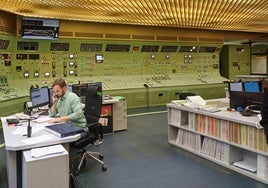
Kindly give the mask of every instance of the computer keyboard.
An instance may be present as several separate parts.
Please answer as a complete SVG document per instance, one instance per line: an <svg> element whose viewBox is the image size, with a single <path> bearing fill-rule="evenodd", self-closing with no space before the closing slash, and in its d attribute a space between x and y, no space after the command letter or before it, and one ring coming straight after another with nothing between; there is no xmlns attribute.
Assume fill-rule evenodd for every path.
<svg viewBox="0 0 268 188"><path fill-rule="evenodd" d="M49 114L48 111L49 110L45 110L39 113L40 117L42 115L43 116L47 116Z"/></svg>
<svg viewBox="0 0 268 188"><path fill-rule="evenodd" d="M19 113L15 114L16 118L20 119L21 120L25 120L30 119L30 116L26 114L22 113Z"/></svg>

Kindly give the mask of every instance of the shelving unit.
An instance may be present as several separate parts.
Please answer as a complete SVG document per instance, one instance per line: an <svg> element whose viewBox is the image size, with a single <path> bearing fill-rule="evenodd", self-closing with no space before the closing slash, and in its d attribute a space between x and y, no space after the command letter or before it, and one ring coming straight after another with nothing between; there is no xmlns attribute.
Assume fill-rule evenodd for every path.
<svg viewBox="0 0 268 188"><path fill-rule="evenodd" d="M201 111L187 107L170 103L167 104L168 112L168 142L171 144L193 153L230 169L255 179L268 185L268 148L263 129L257 129L255 125L259 121L257 117L253 116L249 117L243 117L240 113L227 111L226 108L221 108L221 112L212 113Z"/></svg>

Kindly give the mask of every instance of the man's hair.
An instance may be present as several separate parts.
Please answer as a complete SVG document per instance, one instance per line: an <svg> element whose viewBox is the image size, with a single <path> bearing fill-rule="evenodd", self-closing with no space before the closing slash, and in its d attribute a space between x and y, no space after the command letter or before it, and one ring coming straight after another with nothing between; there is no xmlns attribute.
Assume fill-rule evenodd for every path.
<svg viewBox="0 0 268 188"><path fill-rule="evenodd" d="M52 88L57 85L58 85L62 88L67 86L67 85L64 79L60 78L58 78L53 82L52 87Z"/></svg>

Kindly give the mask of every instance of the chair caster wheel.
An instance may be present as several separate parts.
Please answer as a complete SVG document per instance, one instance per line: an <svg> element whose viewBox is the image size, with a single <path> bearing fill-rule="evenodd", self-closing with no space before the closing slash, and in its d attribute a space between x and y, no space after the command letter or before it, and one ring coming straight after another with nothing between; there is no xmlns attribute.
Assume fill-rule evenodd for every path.
<svg viewBox="0 0 268 188"><path fill-rule="evenodd" d="M102 160L103 160L104 156L103 155L99 155L99 159Z"/></svg>
<svg viewBox="0 0 268 188"><path fill-rule="evenodd" d="M103 165L102 167L102 171L106 171L107 170L107 166Z"/></svg>

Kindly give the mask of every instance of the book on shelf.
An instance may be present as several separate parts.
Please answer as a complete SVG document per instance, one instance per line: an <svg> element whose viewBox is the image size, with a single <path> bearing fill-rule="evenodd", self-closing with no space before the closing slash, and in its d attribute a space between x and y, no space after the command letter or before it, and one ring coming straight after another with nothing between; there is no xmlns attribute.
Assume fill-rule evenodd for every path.
<svg viewBox="0 0 268 188"><path fill-rule="evenodd" d="M215 155L215 159L220 160L221 158L221 151L222 143L220 142L216 142L216 148Z"/></svg>
<svg viewBox="0 0 268 188"><path fill-rule="evenodd" d="M245 147L248 146L247 134L247 130L248 126L242 124L240 125L241 133L240 132L241 140L241 145Z"/></svg>
<svg viewBox="0 0 268 188"><path fill-rule="evenodd" d="M257 158L257 175L261 176L262 177L268 178L268 157L262 155L258 155Z"/></svg>
<svg viewBox="0 0 268 188"><path fill-rule="evenodd" d="M238 161L233 163L233 165L243 169L247 170L251 172L256 172L257 170L257 164L254 162L246 160L241 160L243 161Z"/></svg>
<svg viewBox="0 0 268 188"><path fill-rule="evenodd" d="M257 149L260 151L264 151L264 131L261 129L257 129L257 135L256 135L258 139L257 140Z"/></svg>
<svg viewBox="0 0 268 188"><path fill-rule="evenodd" d="M66 122L64 123L55 124L46 126L45 127L44 131L45 130L50 133L54 134L54 135L59 137L61 138L77 134L84 132L84 130L82 128L75 125L69 122Z"/></svg>
<svg viewBox="0 0 268 188"><path fill-rule="evenodd" d="M223 143L221 143L221 158L220 158L222 162L227 163L225 164L229 164L230 158L230 153L229 144Z"/></svg>
<svg viewBox="0 0 268 188"><path fill-rule="evenodd" d="M248 151L244 151L242 155L238 158L237 158L238 160L233 163L234 166L247 170L251 172L256 172L257 170L257 163L258 155L252 152Z"/></svg>
<svg viewBox="0 0 268 188"><path fill-rule="evenodd" d="M249 126L248 127L248 131L247 134L248 132L247 139L248 143L248 147L254 149L254 148L255 142L254 144L255 138L254 139L255 135L255 130L254 129L256 128Z"/></svg>

